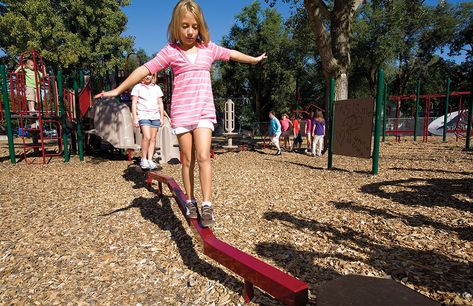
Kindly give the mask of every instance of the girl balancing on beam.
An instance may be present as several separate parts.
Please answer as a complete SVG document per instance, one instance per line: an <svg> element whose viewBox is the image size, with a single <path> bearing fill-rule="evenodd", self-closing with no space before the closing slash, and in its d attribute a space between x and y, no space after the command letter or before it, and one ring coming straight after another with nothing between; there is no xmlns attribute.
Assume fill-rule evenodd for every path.
<svg viewBox="0 0 473 306"><path fill-rule="evenodd" d="M187 198L186 209L186 217L191 218L198 218L198 212L197 201L194 196L194 168L196 159L198 164L202 195L201 220L202 225L206 227L215 222L211 200L212 190L212 178L210 156L211 137L216 123L216 114L211 84L210 69L213 62L217 60L232 60L242 63L257 64L267 57L265 53L255 57L244 54L238 51L221 47L210 41L210 36L203 13L199 5L194 0L180 0L175 7L168 28L168 36L169 44L162 49L153 59L136 69L126 80L113 90L96 95L95 98L116 96L137 83L147 75L171 67L174 75L172 100L171 105L171 123L173 131L177 136L182 156L182 166L181 173Z"/></svg>

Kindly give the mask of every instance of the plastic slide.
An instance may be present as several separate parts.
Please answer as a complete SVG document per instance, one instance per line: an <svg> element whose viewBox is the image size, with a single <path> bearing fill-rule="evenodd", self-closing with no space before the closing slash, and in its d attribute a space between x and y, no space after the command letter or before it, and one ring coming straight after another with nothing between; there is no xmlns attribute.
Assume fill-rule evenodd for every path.
<svg viewBox="0 0 473 306"><path fill-rule="evenodd" d="M428 131L432 134L438 136L442 136L443 134L444 122L444 116L440 116L430 123L428 127ZM455 135L455 133L453 132L456 128L458 119L458 111L448 113L447 118L447 131L451 131L446 133L448 136Z"/></svg>
<svg viewBox="0 0 473 306"><path fill-rule="evenodd" d="M92 114L94 125L94 129L88 132L98 136L118 149L126 149L137 150L141 149L141 142L142 136L139 128L134 127L130 110L126 104L116 102L114 98L107 98L105 99L96 100L94 107L92 109ZM159 129L157 137L156 147L160 163L166 163L174 159L179 160L180 155L177 138L172 132L169 120L165 118L163 127Z"/></svg>

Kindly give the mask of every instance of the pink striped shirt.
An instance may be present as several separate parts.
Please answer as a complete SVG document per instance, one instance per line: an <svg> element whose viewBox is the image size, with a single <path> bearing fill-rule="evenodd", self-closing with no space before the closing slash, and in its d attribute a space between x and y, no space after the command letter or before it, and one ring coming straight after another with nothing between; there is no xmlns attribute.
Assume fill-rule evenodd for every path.
<svg viewBox="0 0 473 306"><path fill-rule="evenodd" d="M217 122L210 77L210 69L213 62L217 60L230 60L230 49L218 46L210 41L207 45L199 45L197 57L194 65L190 62L186 55L177 44L170 44L165 47L151 60L145 64L145 65L151 73L155 73L170 66L174 74L173 90L171 108L171 122L172 128L183 127L191 125L196 125L200 120L207 119L215 124Z"/></svg>

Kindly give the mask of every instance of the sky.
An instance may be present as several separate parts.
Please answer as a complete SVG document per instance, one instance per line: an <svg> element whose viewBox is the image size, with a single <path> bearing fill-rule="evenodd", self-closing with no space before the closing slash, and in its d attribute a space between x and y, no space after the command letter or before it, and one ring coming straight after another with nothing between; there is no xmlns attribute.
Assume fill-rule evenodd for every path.
<svg viewBox="0 0 473 306"><path fill-rule="evenodd" d="M152 56L167 44L167 27L171 18L172 11L178 0L132 0L132 4L124 8L128 21L127 29L123 34L135 37L135 47L144 49L148 55ZM197 0L202 9L208 25L212 41L219 43L223 36L227 35L235 21L235 16L240 13L243 8L255 0ZM282 14L283 18L289 17L291 12L291 6L283 1L277 0L276 9ZM426 0L426 4L431 5L437 5L440 0ZM453 4L468 1L462 0L449 0L448 3ZM459 56L452 59L458 62L464 61L464 56ZM268 7L264 0L259 0L263 7Z"/></svg>
<svg viewBox="0 0 473 306"><path fill-rule="evenodd" d="M132 4L123 9L128 18L128 26L124 34L134 36L136 48L143 48L148 55L153 55L166 45L167 41L167 29L176 0L132 0ZM219 43L224 35L228 34L235 20L235 16L246 6L252 3L255 0L201 0L197 2L201 7L205 17L210 33L212 41ZM290 14L290 5L278 0L277 9L286 19ZM260 0L263 7L268 7L264 0Z"/></svg>

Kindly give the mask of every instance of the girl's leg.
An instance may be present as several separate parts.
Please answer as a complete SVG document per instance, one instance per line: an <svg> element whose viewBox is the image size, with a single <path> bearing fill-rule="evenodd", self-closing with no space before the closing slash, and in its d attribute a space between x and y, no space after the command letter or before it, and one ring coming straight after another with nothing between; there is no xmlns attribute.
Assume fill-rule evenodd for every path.
<svg viewBox="0 0 473 306"><path fill-rule="evenodd" d="M193 136L192 132L188 132L181 134L177 135L178 140L181 152L181 173L188 201L194 198L194 171L195 157L193 141Z"/></svg>
<svg viewBox="0 0 473 306"><path fill-rule="evenodd" d="M318 155L321 156L323 149L324 144L323 137L324 136L320 136L318 141L319 143Z"/></svg>
<svg viewBox="0 0 473 306"><path fill-rule="evenodd" d="M149 147L147 152L148 160L151 160L153 156L155 150L156 138L158 130L158 128L152 127L150 127L150 136Z"/></svg>
<svg viewBox="0 0 473 306"><path fill-rule="evenodd" d="M141 151L142 149L142 157L143 159L147 159L148 152L151 136L151 127L149 126L141 126L142 136Z"/></svg>
<svg viewBox="0 0 473 306"><path fill-rule="evenodd" d="M193 132L196 157L199 167L200 180L203 198L203 202L210 202L211 200L212 175L211 170L210 152L212 132L209 128L196 128Z"/></svg>
<svg viewBox="0 0 473 306"><path fill-rule="evenodd" d="M311 145L312 146L311 151L312 155L314 155L315 157L316 153L317 138L315 135L312 140Z"/></svg>

